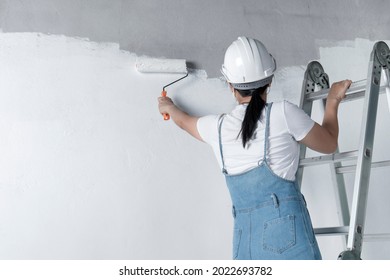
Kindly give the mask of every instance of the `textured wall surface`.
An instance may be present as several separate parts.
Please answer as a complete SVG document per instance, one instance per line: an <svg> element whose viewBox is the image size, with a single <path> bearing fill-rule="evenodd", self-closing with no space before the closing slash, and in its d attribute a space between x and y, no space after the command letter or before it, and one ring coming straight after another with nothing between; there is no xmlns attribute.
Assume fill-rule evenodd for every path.
<svg viewBox="0 0 390 280"><path fill-rule="evenodd" d="M117 42L122 49L151 56L188 59L197 68L205 69L210 77L220 76L219 70L222 63L225 49L237 36L246 35L261 39L277 59L280 66L306 65L307 61L319 58L317 39L334 41L353 40L358 37L373 40L388 39L390 19L387 12L390 8L390 2L381 0L366 1L358 0L347 1L331 0L326 2L314 0L237 1L231 0L168 0L162 5L160 0L80 0L37 0L33 1L25 0L14 1L8 0L0 0L0 27L6 32L24 32L29 31L89 38L94 41Z"/></svg>

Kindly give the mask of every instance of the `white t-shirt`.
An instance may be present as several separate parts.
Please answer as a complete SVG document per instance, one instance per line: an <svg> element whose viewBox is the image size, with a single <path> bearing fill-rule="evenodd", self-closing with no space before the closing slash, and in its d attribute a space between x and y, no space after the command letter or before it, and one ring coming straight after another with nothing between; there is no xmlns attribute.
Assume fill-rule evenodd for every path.
<svg viewBox="0 0 390 280"><path fill-rule="evenodd" d="M269 141L269 145L267 157L271 170L277 175L288 180L294 180L299 161L299 145L297 141L302 140L308 133L314 125L314 122L305 112L295 105L287 101L273 103L270 116ZM240 174L258 166L259 162L263 160L264 148L265 124L265 109L263 109L262 114L253 138L247 147L243 148L241 136L237 137L241 129L241 125L244 118L247 105L237 105L235 109L224 117L221 133L224 161L228 174ZM206 143L210 144L222 169L219 143L218 126L220 115L211 115L202 117L198 120L197 127L199 134Z"/></svg>

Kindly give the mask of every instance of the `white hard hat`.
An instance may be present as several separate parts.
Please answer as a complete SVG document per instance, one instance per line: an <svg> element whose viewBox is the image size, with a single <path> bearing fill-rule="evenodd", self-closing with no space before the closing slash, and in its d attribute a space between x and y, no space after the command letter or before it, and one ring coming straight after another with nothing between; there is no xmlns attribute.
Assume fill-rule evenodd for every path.
<svg viewBox="0 0 390 280"><path fill-rule="evenodd" d="M276 64L275 60L267 50L263 43L255 39L242 36L240 37L230 45L226 51L221 71L228 82L232 84L235 89L255 89L269 84L272 80L273 75L276 69Z"/></svg>

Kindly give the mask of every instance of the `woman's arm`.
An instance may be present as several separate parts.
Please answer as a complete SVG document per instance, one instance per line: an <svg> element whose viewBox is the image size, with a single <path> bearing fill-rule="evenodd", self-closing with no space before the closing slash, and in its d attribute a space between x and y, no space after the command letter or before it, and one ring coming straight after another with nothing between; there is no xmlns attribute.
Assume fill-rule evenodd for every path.
<svg viewBox="0 0 390 280"><path fill-rule="evenodd" d="M331 87L327 98L324 116L323 120L322 125L316 123L307 135L299 142L316 151L327 154L335 152L338 145L338 138L339 130L337 114L339 104L344 98L347 90L353 81L350 80L345 80L338 82L334 83Z"/></svg>
<svg viewBox="0 0 390 280"><path fill-rule="evenodd" d="M181 128L197 139L203 141L198 131L197 126L198 117L194 117L189 115L183 111L178 108L169 97L158 97L159 106L159 110L161 114L169 114L171 119Z"/></svg>

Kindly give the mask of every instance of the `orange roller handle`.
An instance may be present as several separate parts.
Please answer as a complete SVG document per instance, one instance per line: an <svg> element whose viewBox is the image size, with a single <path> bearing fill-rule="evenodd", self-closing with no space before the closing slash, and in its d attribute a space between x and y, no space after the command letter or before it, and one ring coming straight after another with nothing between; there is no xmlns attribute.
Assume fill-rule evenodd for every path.
<svg viewBox="0 0 390 280"><path fill-rule="evenodd" d="M170 115L165 113L163 115L164 120L166 120L166 121L170 119ZM164 89L161 94L162 97L166 97L167 95L167 93Z"/></svg>

